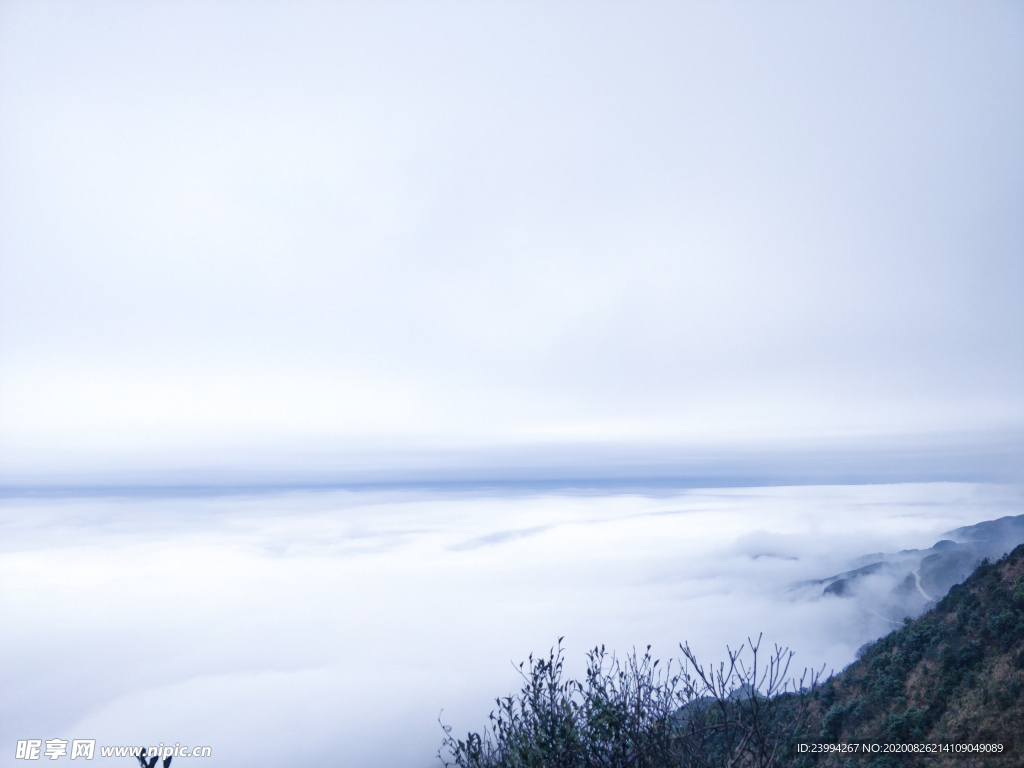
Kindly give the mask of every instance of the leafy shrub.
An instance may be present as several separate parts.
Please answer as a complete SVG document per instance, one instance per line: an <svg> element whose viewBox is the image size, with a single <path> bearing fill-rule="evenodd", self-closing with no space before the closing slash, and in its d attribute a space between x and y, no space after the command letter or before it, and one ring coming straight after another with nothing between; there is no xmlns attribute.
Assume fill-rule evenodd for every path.
<svg viewBox="0 0 1024 768"><path fill-rule="evenodd" d="M687 645L681 646L683 662L671 661L659 670L660 661L652 659L649 646L642 656L634 652L621 661L600 646L588 652L586 678L583 682L564 678L562 641L544 657L532 657L518 667L524 683L519 694L496 699L497 709L491 713L489 731L468 734L464 740L452 736L452 727L442 724L445 735L439 755L444 765L460 768L708 768L719 766L770 768L778 764L808 717L809 703L821 673L805 673L799 684L787 677L793 653L776 646L766 666L759 661L759 642L750 644L750 664L745 663L743 645L737 652L727 649L728 661L713 667L703 668Z"/></svg>

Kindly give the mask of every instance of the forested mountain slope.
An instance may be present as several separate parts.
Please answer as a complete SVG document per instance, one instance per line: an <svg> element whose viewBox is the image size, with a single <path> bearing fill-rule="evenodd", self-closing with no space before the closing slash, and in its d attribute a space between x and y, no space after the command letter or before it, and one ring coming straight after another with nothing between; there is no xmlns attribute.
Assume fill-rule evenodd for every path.
<svg viewBox="0 0 1024 768"><path fill-rule="evenodd" d="M953 586L935 608L864 649L861 658L816 692L809 737L822 742L953 744L971 745L1002 744L1002 753L954 752L955 748L930 755L910 753L843 756L793 755L797 765L841 766L848 765L1024 766L1024 546L1018 546L1002 560L982 563L964 583Z"/></svg>
<svg viewBox="0 0 1024 768"><path fill-rule="evenodd" d="M842 768L846 766L931 766L949 768L1024 766L1024 544L994 563L985 559L963 583L957 584L928 612L863 649L857 662L818 686L816 675L797 684L788 677L790 654L780 647L757 656L760 640L747 650L729 651L727 662L704 667L684 645L682 661L671 674L647 653L632 653L620 661L599 646L588 653L587 676L581 681L564 676L562 645L520 666L524 685L519 693L497 699L488 730L459 739L448 726L439 756L446 765L462 768Z"/></svg>

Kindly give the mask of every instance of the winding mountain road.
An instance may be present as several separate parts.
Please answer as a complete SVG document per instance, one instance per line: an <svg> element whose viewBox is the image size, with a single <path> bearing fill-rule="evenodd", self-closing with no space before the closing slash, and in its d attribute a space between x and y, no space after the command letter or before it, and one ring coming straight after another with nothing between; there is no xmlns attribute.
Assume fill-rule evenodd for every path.
<svg viewBox="0 0 1024 768"><path fill-rule="evenodd" d="M914 576L917 589L924 598L929 601L934 599L924 591L921 585L920 576L919 577L920 566L912 571Z"/></svg>

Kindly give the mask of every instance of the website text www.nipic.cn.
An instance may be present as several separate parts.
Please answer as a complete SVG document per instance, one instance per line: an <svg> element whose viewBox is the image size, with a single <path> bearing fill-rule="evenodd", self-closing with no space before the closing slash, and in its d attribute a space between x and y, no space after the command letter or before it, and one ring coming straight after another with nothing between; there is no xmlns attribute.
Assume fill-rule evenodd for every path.
<svg viewBox="0 0 1024 768"><path fill-rule="evenodd" d="M37 739L17 740L15 759L36 760L42 758L53 760L66 756L73 760L79 758L90 760L94 758L97 751L95 739L76 739L70 740L55 738L47 740ZM211 746L199 746L191 747L177 743L173 745L161 743L159 745L146 747L140 746L100 746L98 751L101 757L179 757L183 758L196 757L209 757L213 754Z"/></svg>

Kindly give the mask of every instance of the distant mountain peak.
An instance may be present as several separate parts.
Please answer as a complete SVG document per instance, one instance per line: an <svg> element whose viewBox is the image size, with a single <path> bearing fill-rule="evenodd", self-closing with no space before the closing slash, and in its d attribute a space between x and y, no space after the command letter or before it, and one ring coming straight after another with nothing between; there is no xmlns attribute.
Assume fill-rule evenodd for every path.
<svg viewBox="0 0 1024 768"><path fill-rule="evenodd" d="M853 559L856 568L826 578L803 583L805 587L821 586L821 592L817 596L826 598L861 599L866 611L897 625L905 618L919 615L945 596L953 586L965 580L985 558L998 559L1024 542L1024 514L986 521L949 531L929 549L912 549L891 553L874 553Z"/></svg>

